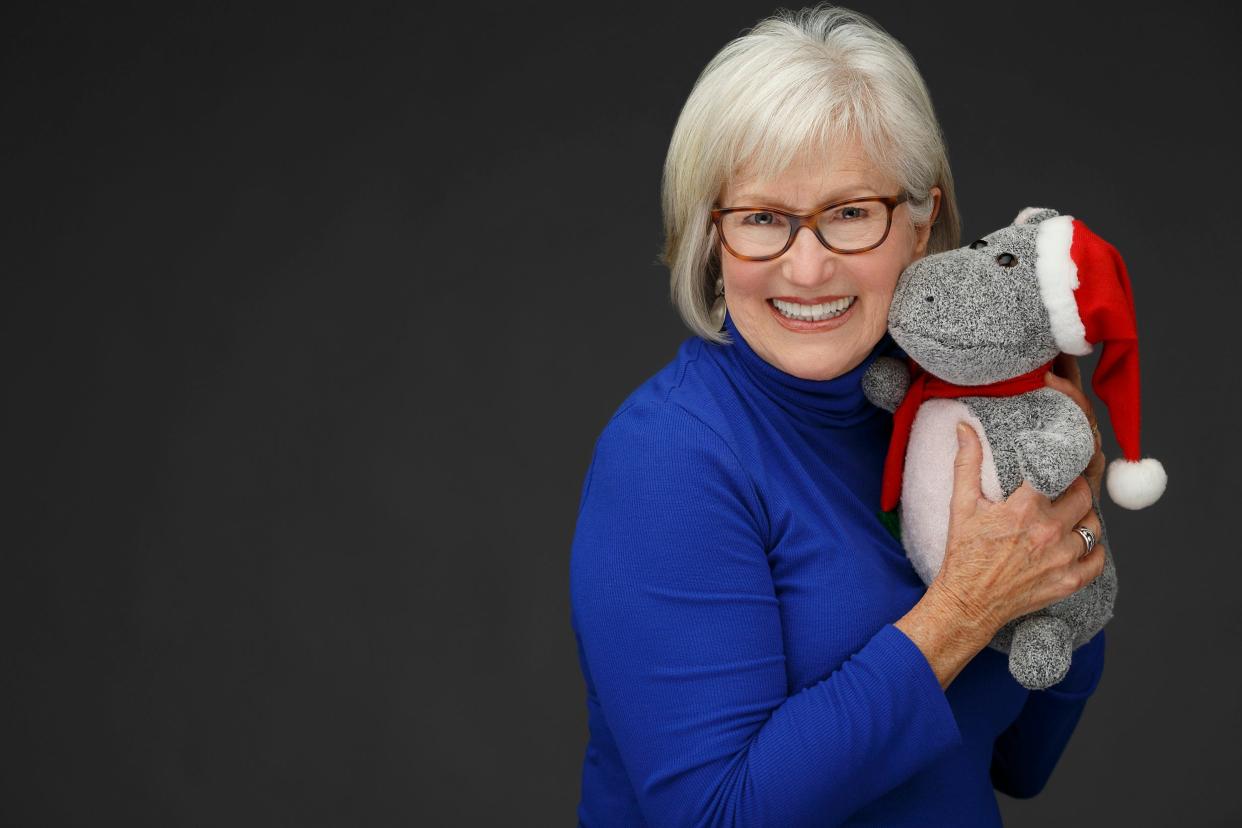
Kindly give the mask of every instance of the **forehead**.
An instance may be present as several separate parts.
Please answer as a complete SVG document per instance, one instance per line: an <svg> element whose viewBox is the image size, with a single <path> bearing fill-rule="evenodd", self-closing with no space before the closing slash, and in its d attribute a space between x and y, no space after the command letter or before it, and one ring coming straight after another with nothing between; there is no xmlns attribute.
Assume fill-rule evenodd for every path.
<svg viewBox="0 0 1242 828"><path fill-rule="evenodd" d="M828 153L803 151L784 169L773 175L765 175L755 163L743 164L722 187L722 197L732 202L740 198L781 203L773 206L806 208L838 198L847 198L856 194L888 194L894 186L893 179L878 167L852 142Z"/></svg>

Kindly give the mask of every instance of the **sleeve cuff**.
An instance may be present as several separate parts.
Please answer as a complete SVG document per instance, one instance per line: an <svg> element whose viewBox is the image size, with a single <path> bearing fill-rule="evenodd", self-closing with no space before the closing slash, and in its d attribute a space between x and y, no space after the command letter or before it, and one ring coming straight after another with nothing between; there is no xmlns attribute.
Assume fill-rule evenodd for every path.
<svg viewBox="0 0 1242 828"><path fill-rule="evenodd" d="M894 669L912 676L916 685L914 696L910 700L917 708L921 718L928 722L932 733L945 749L963 744L963 738L946 694L926 657L918 646L903 632L890 622L882 628L872 641L882 644L882 650L887 654L891 654Z"/></svg>

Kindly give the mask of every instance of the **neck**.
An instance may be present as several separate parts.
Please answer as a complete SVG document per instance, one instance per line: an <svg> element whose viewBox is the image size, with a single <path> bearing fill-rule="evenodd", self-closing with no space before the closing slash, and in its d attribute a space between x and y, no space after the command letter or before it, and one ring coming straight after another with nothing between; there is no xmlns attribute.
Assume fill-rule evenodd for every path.
<svg viewBox="0 0 1242 828"><path fill-rule="evenodd" d="M862 394L861 378L874 358L894 345L886 336L859 365L833 378L818 380L795 376L771 364L757 353L736 327L730 315L726 314L724 327L731 340L729 345L721 346L721 353L747 380L749 385L796 419L816 426L829 427L850 426L869 419L879 412Z"/></svg>

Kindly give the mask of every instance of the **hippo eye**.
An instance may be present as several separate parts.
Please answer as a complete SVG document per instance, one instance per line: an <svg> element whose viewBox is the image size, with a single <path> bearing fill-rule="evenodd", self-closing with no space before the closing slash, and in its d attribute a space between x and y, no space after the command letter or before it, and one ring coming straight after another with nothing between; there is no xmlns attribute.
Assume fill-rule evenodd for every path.
<svg viewBox="0 0 1242 828"><path fill-rule="evenodd" d="M971 249L977 249L983 247L987 245L987 241L983 239L978 239L970 244L969 247Z"/></svg>
<svg viewBox="0 0 1242 828"><path fill-rule="evenodd" d="M1003 267L1012 267L1016 265L1018 261L1017 257L1009 253L1002 253L996 257L996 262Z"/></svg>

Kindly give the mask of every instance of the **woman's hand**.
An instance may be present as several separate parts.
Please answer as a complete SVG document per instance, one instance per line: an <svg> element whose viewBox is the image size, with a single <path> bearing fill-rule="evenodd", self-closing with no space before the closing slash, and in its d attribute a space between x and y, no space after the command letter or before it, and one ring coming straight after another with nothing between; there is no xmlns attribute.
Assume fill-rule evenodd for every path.
<svg viewBox="0 0 1242 828"><path fill-rule="evenodd" d="M958 424L959 447L955 467L946 552L941 568L929 589L956 606L967 618L993 634L1012 619L1046 606L1084 587L1102 572L1105 560L1104 547L1100 543L1086 556L1084 539L1073 527L1083 525L1099 537L1102 529L1094 513L1090 486L1082 476L1054 501L1040 494L1026 481L1003 502L992 502L983 496L979 485L983 449L974 429L964 424Z"/></svg>
<svg viewBox="0 0 1242 828"><path fill-rule="evenodd" d="M1083 473L1091 487L1096 501L1098 503L1106 464L1101 445L1101 437L1094 411L1084 392L1077 359L1073 355L1062 353L1054 360L1053 371L1045 375L1046 385L1070 397L1084 412L1092 429L1095 449L1092 457Z"/></svg>

